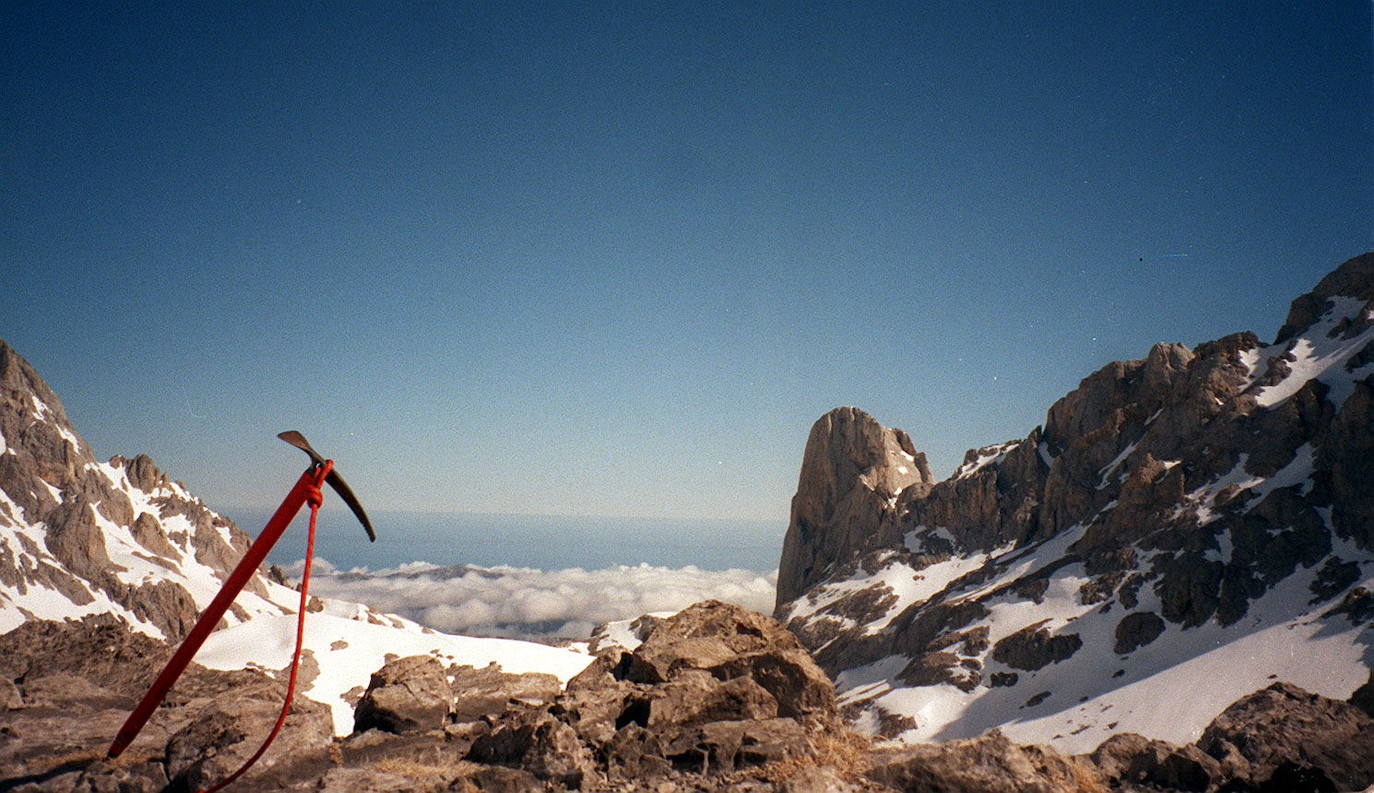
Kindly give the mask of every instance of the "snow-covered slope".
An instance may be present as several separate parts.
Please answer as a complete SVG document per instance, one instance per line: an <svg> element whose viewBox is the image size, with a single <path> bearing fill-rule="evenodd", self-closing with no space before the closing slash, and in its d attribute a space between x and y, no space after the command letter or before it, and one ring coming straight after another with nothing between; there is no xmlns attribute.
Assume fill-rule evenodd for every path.
<svg viewBox="0 0 1374 793"><path fill-rule="evenodd" d="M867 526L868 546L844 556L817 554L831 528L815 516L798 521L796 503L818 501L800 490L794 503L793 543L810 566L796 571L815 581L776 610L835 677L842 699L861 725L881 735L905 740L958 739L1000 726L1014 741L1045 742L1070 751L1090 751L1110 733L1128 731L1181 744L1192 741L1225 705L1279 679L1341 700L1370 679L1374 664L1374 253L1349 261L1296 301L1274 344L1263 345L1249 332L1190 348L1160 344L1143 360L1109 364L1052 407L1044 425L1024 439L971 451L956 475L927 489L904 494ZM851 503L864 481L825 480L827 503ZM853 521L833 530L855 536ZM881 437L882 430L863 429L863 437Z"/></svg>
<svg viewBox="0 0 1374 793"><path fill-rule="evenodd" d="M98 462L68 420L60 402L27 362L0 340L0 634L32 619L61 620L106 612L153 638L175 641L183 637L249 546L251 538L160 471L147 456ZM336 731L345 735L352 730L352 703L388 655L434 654L446 663L483 666L496 661L507 672L546 671L565 681L591 661L587 654L527 642L446 635L391 614L340 600L317 600L323 611L308 615L306 645L314 661L302 693L332 706ZM256 666L271 670L285 668L294 644L298 592L259 571L240 595L218 631L213 633L195 660L213 668L234 669Z"/></svg>
<svg viewBox="0 0 1374 793"><path fill-rule="evenodd" d="M1132 732L1178 744L1193 743L1216 714L1239 698L1279 680L1341 700L1369 679L1374 629L1335 610L1333 602L1312 603L1317 569L1301 568L1252 603L1245 619L1224 626L1213 620L1192 628L1164 622L1162 632L1147 645L1120 654L1115 648L1122 609L1084 601L1079 592L1090 581L1079 564L1062 567L1046 578L1048 585L1039 603L1007 591L993 598L986 596L1063 560L1069 537L997 555L985 565L1001 571L985 582L945 593L947 603L979 603L990 613L960 628L981 635L988 648L958 647L958 663L976 659L979 667L957 666L950 682L914 686L902 679L914 660L901 652L839 673L836 681L842 703L870 712L860 717L860 725L876 732L881 718L911 717L896 736L910 742L971 737L998 726L1017 743L1047 743L1073 753L1089 752L1114 732ZM1029 628L1081 642L1069 658L1031 670L995 657L997 643ZM1159 594L1145 586L1132 613L1157 613L1161 608ZM1374 565L1364 564L1365 577L1354 586L1374 591ZM1358 558L1349 547L1336 554ZM925 600L900 600L909 607Z"/></svg>

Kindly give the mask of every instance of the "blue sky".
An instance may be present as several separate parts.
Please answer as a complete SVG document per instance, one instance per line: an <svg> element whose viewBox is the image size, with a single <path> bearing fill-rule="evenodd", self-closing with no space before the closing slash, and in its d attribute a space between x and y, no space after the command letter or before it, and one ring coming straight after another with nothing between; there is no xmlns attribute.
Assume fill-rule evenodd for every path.
<svg viewBox="0 0 1374 793"><path fill-rule="evenodd" d="M272 436L296 427L333 458L372 508L743 519L781 529L810 424L828 408L851 403L908 432L944 476L967 448L1025 435L1055 399L1108 360L1142 357L1154 341L1198 342L1247 328L1271 338L1292 299L1346 258L1374 247L1374 93L1369 2L1320 3L386 3L7 4L1 13L0 334L37 366L99 456L145 452L214 505L274 504L304 460Z"/></svg>

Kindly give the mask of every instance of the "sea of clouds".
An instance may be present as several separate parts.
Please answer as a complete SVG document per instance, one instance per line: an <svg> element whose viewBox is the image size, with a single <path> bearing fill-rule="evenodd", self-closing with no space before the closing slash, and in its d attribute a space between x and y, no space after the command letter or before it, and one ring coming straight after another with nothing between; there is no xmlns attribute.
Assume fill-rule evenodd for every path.
<svg viewBox="0 0 1374 793"><path fill-rule="evenodd" d="M633 618L649 612L673 612L704 599L716 599L768 614L773 609L777 574L738 569L715 571L688 566L680 568L658 567L645 564L592 569L544 570L505 566L485 567L465 566L443 567L419 561L375 572L362 567L341 571L325 560L316 558L312 571L310 591L318 596L364 603L380 611L395 613L445 633L531 638L544 637L586 638L596 625L608 621ZM303 562L286 567L287 574L299 579Z"/></svg>

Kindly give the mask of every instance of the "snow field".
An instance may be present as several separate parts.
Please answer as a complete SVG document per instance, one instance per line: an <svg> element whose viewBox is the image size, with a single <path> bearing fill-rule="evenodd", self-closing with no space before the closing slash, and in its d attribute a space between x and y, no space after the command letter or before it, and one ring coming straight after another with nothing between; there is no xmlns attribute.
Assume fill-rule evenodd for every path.
<svg viewBox="0 0 1374 793"><path fill-rule="evenodd" d="M443 663L483 667L496 662L504 672L516 674L534 672L550 673L564 683L586 667L592 657L580 652L517 640L457 636L425 631L416 625L379 625L327 613L307 614L304 647L314 655L320 673L299 693L330 706L336 735L347 735L353 730L353 706L343 696L356 688L366 689L372 673L383 666L390 656L432 655ZM213 669L234 670L255 666L267 670L286 670L295 644L296 616L292 615L262 616L212 633L196 657L196 662Z"/></svg>

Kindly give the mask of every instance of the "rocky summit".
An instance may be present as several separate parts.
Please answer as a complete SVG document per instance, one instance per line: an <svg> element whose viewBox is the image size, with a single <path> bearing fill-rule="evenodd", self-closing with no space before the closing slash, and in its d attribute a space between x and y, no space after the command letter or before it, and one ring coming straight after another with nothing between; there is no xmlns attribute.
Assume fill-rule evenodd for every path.
<svg viewBox="0 0 1374 793"><path fill-rule="evenodd" d="M780 568L776 613L836 679L843 710L871 733L908 740L961 739L998 727L1015 741L1048 743L1066 751L1089 751L1117 731L1185 745L1199 739L1215 714L1243 695L1282 682L1343 701L1370 680L1374 611L1374 252L1349 260L1296 300L1272 344L1246 331L1195 346L1157 343L1143 359L1107 364L1050 407L1044 423L1023 438L971 450L952 477L934 483L907 433L887 428L855 408L839 408L817 421L807 445Z"/></svg>

